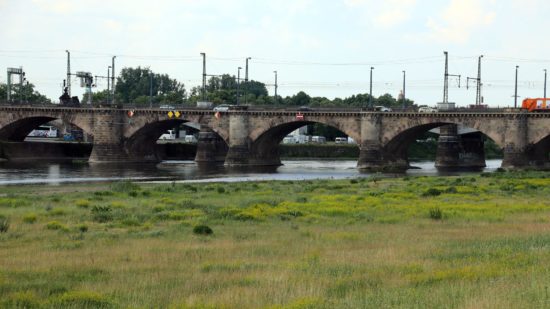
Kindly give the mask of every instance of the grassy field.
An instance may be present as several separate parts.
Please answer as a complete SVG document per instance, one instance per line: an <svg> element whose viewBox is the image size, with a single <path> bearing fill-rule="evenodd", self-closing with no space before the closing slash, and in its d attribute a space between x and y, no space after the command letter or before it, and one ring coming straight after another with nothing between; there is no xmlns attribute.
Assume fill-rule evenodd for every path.
<svg viewBox="0 0 550 309"><path fill-rule="evenodd" d="M460 177L367 178L363 179L215 184L135 184L129 183L0 187L0 308L381 308L549 308L550 302L550 174L526 172Z"/></svg>

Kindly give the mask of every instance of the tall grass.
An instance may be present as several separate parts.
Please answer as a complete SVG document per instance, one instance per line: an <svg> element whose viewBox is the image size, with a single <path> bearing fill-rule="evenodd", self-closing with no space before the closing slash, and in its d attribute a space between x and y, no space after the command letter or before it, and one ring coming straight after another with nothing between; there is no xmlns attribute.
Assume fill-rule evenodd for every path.
<svg viewBox="0 0 550 309"><path fill-rule="evenodd" d="M550 178L541 173L520 173L517 178L507 172L487 177L411 177L400 179L374 178L336 181L272 182L221 184L117 184L71 185L53 191L47 187L0 187L0 218L9 218L9 228L0 235L0 308L100 308L123 307L224 308L498 308L543 308L549 305L550 269L547 262L550 258L548 230L550 222Z"/></svg>

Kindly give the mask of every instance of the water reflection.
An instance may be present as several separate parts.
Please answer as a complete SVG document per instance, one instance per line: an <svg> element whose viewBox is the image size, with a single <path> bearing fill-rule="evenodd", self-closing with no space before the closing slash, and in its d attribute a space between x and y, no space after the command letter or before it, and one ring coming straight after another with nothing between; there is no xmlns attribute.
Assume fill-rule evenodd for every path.
<svg viewBox="0 0 550 309"><path fill-rule="evenodd" d="M89 164L85 163L75 164L68 163L28 162L0 162L0 184L25 184L40 183L57 184L71 182L87 182L129 179L134 180L165 181L190 181L197 182L230 181L288 180L323 179L338 179L354 177L368 177L372 173L362 173L356 169L356 161L352 160L335 161L325 160L288 160L283 162L283 166L267 168L229 168L222 165L198 165L191 161L167 161L157 164L152 163L142 164ZM468 171L438 171L434 166L434 162L414 162L413 165L418 169L409 169L404 173L408 175L458 175L472 172ZM487 167L482 171L493 171L500 167L501 160L487 160Z"/></svg>

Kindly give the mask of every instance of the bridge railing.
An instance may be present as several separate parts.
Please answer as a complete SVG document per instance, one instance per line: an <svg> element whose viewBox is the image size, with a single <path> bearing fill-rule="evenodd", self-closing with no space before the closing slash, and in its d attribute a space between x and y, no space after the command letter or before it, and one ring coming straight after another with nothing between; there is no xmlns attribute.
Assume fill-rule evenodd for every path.
<svg viewBox="0 0 550 309"><path fill-rule="evenodd" d="M253 111L279 111L304 112L375 112L375 108L345 107L329 107L307 106L266 105L249 105L246 110ZM155 103L156 104L118 104L116 107L126 109L148 109L171 110L185 109L188 110L213 110L213 107L206 108L196 107L195 105ZM86 104L72 105L66 105L58 103L16 103L0 102L0 107L42 107L46 108L53 107L84 108L96 108L115 107L105 103L95 103L90 106ZM521 112L525 110L519 108L499 107L492 107L480 109L474 109L466 107L459 107L452 110L438 110L433 113L493 113L516 112ZM397 113L418 113L417 107L409 107L407 108L392 108L390 112Z"/></svg>

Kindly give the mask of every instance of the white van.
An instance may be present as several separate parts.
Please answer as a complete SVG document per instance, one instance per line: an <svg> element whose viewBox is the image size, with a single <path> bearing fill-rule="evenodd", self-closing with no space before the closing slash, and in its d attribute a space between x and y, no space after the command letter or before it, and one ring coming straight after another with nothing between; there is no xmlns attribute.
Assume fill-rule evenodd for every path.
<svg viewBox="0 0 550 309"><path fill-rule="evenodd" d="M311 138L311 142L313 143L317 143L322 144L326 143L326 138L323 136L314 136Z"/></svg>
<svg viewBox="0 0 550 309"><path fill-rule="evenodd" d="M158 138L160 139L158 140L174 140L176 138L176 134L175 134L174 130L168 130Z"/></svg>
<svg viewBox="0 0 550 309"><path fill-rule="evenodd" d="M193 135L185 135L184 140L185 143L196 143L198 142L197 138Z"/></svg>
<svg viewBox="0 0 550 309"><path fill-rule="evenodd" d="M337 137L336 136L335 141L336 144L340 144L347 143L347 138L343 137Z"/></svg>
<svg viewBox="0 0 550 309"><path fill-rule="evenodd" d="M56 127L50 126L41 126L36 129L32 130L28 135L28 137L39 137L50 138L54 138L58 137L58 131Z"/></svg>

